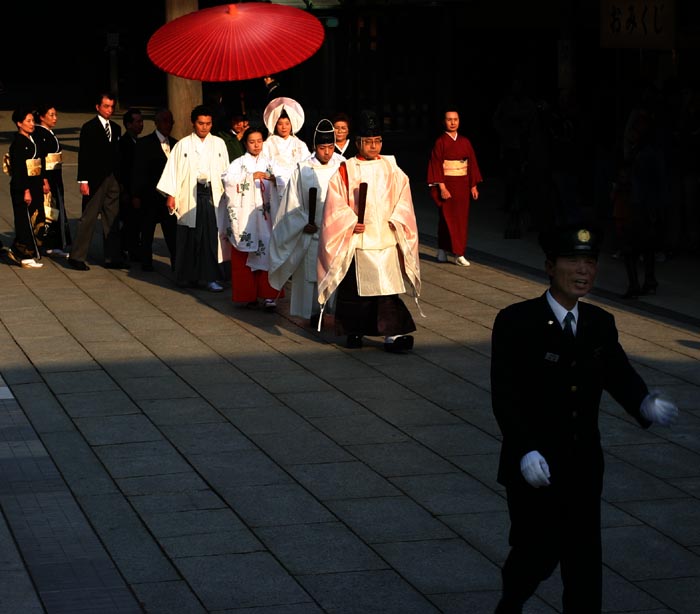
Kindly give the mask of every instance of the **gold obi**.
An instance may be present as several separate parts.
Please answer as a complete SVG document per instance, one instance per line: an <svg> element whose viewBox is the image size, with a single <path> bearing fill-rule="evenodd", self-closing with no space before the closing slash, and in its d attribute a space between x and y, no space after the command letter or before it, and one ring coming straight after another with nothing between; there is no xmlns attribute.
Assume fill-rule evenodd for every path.
<svg viewBox="0 0 700 614"><path fill-rule="evenodd" d="M56 153L48 153L46 156L46 170L48 171L62 168L62 152L58 152Z"/></svg>
<svg viewBox="0 0 700 614"><path fill-rule="evenodd" d="M468 159L462 160L443 160L443 172L445 176L466 176L468 171Z"/></svg>
<svg viewBox="0 0 700 614"><path fill-rule="evenodd" d="M41 175L41 160L36 158L26 159L27 174L32 177Z"/></svg>

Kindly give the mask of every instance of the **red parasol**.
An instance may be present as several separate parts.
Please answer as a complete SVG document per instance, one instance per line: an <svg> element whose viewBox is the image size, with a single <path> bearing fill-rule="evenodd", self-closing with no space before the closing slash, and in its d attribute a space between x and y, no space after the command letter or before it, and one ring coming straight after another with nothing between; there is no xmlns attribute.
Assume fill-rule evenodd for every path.
<svg viewBox="0 0 700 614"><path fill-rule="evenodd" d="M285 70L303 62L319 49L324 39L324 27L316 17L298 8L270 3L251 2L225 5L198 10L170 21L158 29L149 40L147 47L148 56L156 66L167 73L186 79L211 82L240 81L260 77Z"/></svg>

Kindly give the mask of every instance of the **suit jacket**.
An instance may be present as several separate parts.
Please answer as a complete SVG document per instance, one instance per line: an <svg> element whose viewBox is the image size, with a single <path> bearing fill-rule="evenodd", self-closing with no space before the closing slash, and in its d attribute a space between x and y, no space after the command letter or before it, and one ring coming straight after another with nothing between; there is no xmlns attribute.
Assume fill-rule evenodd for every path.
<svg viewBox="0 0 700 614"><path fill-rule="evenodd" d="M118 171L117 175L122 189L122 195L130 197L132 187L131 186L134 164L135 150L138 139L135 141L127 132L119 138L118 145Z"/></svg>
<svg viewBox="0 0 700 614"><path fill-rule="evenodd" d="M87 181L92 195L105 178L114 173L118 178L118 142L121 135L121 127L116 123L110 120L111 142L107 137L101 121L96 116L83 124L80 131L79 142L77 181Z"/></svg>
<svg viewBox="0 0 700 614"><path fill-rule="evenodd" d="M525 483L519 470L522 455L534 450L540 451L550 467L552 483L566 479L569 472L582 468L602 487L603 460L598 423L599 407L603 389L646 429L650 424L639 415L641 402L648 392L647 386L631 365L619 342L614 317L604 310L588 303L580 302L576 340L568 342L544 295L537 298L514 304L500 311L495 320L492 335L491 382L493 410L503 436L497 481L506 486Z"/></svg>
<svg viewBox="0 0 700 614"><path fill-rule="evenodd" d="M152 210L159 206L165 206L166 196L159 192L156 187L165 166L167 159L158 136L154 130L153 132L137 140L134 150L134 157L132 177L132 196L141 198L142 208ZM171 151L177 141L174 137L168 137Z"/></svg>

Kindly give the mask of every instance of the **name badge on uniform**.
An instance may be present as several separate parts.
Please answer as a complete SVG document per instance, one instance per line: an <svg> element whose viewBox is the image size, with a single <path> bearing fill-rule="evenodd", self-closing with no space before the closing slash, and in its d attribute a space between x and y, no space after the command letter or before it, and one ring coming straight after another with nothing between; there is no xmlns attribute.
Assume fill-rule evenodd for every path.
<svg viewBox="0 0 700 614"><path fill-rule="evenodd" d="M544 357L545 361L555 362L555 363L559 361L561 357L557 354L549 352L547 352Z"/></svg>

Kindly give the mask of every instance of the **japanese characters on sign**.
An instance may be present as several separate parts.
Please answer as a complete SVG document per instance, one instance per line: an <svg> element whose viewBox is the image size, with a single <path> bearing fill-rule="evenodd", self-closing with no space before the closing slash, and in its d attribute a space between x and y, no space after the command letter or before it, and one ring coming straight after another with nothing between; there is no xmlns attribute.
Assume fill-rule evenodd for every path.
<svg viewBox="0 0 700 614"><path fill-rule="evenodd" d="M620 48L643 48L670 49L674 47L675 29L675 0L601 0L600 27L601 47Z"/></svg>

